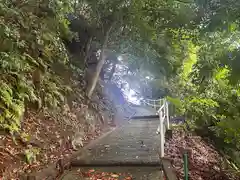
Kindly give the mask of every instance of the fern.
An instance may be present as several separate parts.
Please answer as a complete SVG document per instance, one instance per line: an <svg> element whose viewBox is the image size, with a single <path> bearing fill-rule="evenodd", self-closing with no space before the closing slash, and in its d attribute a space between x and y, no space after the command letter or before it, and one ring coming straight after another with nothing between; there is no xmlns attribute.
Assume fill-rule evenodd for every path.
<svg viewBox="0 0 240 180"><path fill-rule="evenodd" d="M12 96L12 91L8 86L7 84L3 83L0 82L0 98L4 105L6 105L8 108L11 104L13 99Z"/></svg>
<svg viewBox="0 0 240 180"><path fill-rule="evenodd" d="M66 87L60 79L56 78L56 76L49 68L54 61L64 63L68 62L68 54L60 37L67 35L69 31L67 25L68 23L65 19L65 7L68 7L67 3L62 4L55 1L45 1L41 3L41 7L49 9L50 6L52 11L46 12L39 12L36 8L36 1L32 0L13 4L9 1L4 0L4 1L0 3L0 41L1 45L0 50L0 71L1 75L0 80L0 127L8 130L12 133L15 131L19 131L23 113L26 107L24 106L32 102L38 104L38 107L46 106L55 108L61 106L65 100L64 96L66 93L71 91L71 89ZM44 77L40 84L40 91L36 89L32 82L32 73L34 69L39 69ZM52 2L57 6L52 6ZM55 13L50 15L49 13Z"/></svg>

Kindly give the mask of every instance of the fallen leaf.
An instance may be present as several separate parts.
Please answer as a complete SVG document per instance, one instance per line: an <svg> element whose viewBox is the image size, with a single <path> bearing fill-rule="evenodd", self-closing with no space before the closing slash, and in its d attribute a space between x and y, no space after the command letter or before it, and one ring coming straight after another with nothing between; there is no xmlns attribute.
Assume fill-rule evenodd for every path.
<svg viewBox="0 0 240 180"><path fill-rule="evenodd" d="M92 169L88 171L89 173L96 172L94 171L96 170Z"/></svg>
<svg viewBox="0 0 240 180"><path fill-rule="evenodd" d="M114 174L112 174L111 177L118 178L119 176L120 175Z"/></svg>

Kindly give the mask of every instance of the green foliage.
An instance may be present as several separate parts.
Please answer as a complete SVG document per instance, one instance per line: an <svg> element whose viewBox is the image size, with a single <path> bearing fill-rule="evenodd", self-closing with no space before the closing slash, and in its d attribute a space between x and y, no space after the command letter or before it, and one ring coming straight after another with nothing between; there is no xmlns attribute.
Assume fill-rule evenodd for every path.
<svg viewBox="0 0 240 180"><path fill-rule="evenodd" d="M38 108L45 106L57 107L64 101L65 89L63 84L50 68L52 63L57 62L66 63L68 60L67 52L61 38L63 37L67 37L71 34L68 30L68 22L65 18L65 14L70 11L70 4L66 1L51 1L37 0L23 1L24 0L9 1L5 0L0 3L0 74L0 127L8 130L12 133L18 131L21 126L21 122L26 106L30 103L37 103ZM35 77L33 73L37 70L39 76ZM36 86L35 82L41 83L39 87Z"/></svg>
<svg viewBox="0 0 240 180"><path fill-rule="evenodd" d="M20 126L20 119L23 114L24 110L24 103L23 103L21 95L24 95L22 94L17 94L18 97L14 98L15 93L13 93L14 91L6 83L2 82L0 82L0 101L1 99L0 108L1 113L0 120L0 127L6 129L13 131L17 131Z"/></svg>
<svg viewBox="0 0 240 180"><path fill-rule="evenodd" d="M26 142L30 141L30 137L31 139L30 135L24 132L23 131L20 135L21 139L25 142Z"/></svg>
<svg viewBox="0 0 240 180"><path fill-rule="evenodd" d="M239 12L240 4L238 0L214 1L215 0L203 1L199 0L193 1L187 1L141 0L143 1L134 0L130 2L122 0L116 1L103 0L98 2L91 0L87 1L88 12L86 17L97 25L102 31L101 26L107 26L110 22L117 21L116 25L109 39L108 47L111 51L124 54L129 70L125 75L136 91L139 89L136 85L141 84L144 93L149 92L147 88L151 86L151 93L157 98L163 94L169 93L168 100L178 109L178 113L186 116L188 124L194 128L209 132L214 135L213 139L220 139L225 149L231 147L235 151L239 151L240 139L239 135L240 103L240 65L239 60L240 54L239 47L240 37L239 24L240 20Z"/></svg>
<svg viewBox="0 0 240 180"><path fill-rule="evenodd" d="M28 164L32 164L32 163L36 162L37 155L41 152L40 151L38 148L30 147L30 148L25 150L24 154L25 154L26 161Z"/></svg>
<svg viewBox="0 0 240 180"><path fill-rule="evenodd" d="M186 48L189 50L187 50L188 54L185 56L187 56L183 64L183 68L182 73L181 75L184 80L187 81L191 72L192 72L192 68L193 66L197 61L197 57L196 52L197 54L197 49L192 43L188 42L187 42L188 44Z"/></svg>
<svg viewBox="0 0 240 180"><path fill-rule="evenodd" d="M186 24L180 28L169 28L167 34L170 39L170 56L166 57L171 67L165 68L168 79L168 88L170 92L168 99L177 109L177 114L185 115L187 121L187 126L201 132L215 142L216 146L228 155L240 166L239 154L240 148L240 93L239 59L240 55L239 46L239 13L237 10L240 6L240 2L235 0L231 1L226 1L195 1L194 5L195 15L190 24Z"/></svg>
<svg viewBox="0 0 240 180"><path fill-rule="evenodd" d="M240 161L237 161L234 154L240 150L240 120L240 114L239 77L236 70L238 66L234 63L239 52L238 51L236 45L235 47L226 40L233 34L217 33L219 34L212 39L212 34L206 33L202 38L197 45L199 47L199 51L194 51L194 60L190 61L190 57L188 61L180 61L181 66L178 67L179 74L172 76L170 88L175 97L179 97L181 99L181 103L178 101L170 99L175 105L182 104L181 106L176 106L180 111L183 110L185 116L186 116L188 124L192 125L191 127L206 133L214 141L218 143L218 148L220 148L231 157L240 166ZM188 47L183 50L185 54L193 53ZM235 56L226 56L226 54L230 55L233 51ZM214 40L210 42L206 39L211 39Z"/></svg>
<svg viewBox="0 0 240 180"><path fill-rule="evenodd" d="M171 107L170 114L173 114L174 111L174 115L182 115L186 112L185 111L183 104L179 98L175 98L167 96L167 98L166 96L167 100L170 104L170 109Z"/></svg>
<svg viewBox="0 0 240 180"><path fill-rule="evenodd" d="M107 29L112 26L107 44L106 51L125 57L123 63L128 67L124 75L137 92L150 92L147 88L152 85L151 91L152 95L157 98L169 93L168 100L178 109L178 113L186 116L188 124L195 128L210 132L214 137L222 142L230 154L240 150L240 78L239 47L240 37L239 24L240 20L239 12L240 4L238 0L214 1L194 1L136 0L131 1L121 0L103 0L99 1L91 0L82 1L54 0L50 1L46 0L1 0L0 5L0 121L0 127L8 130L12 133L19 130L21 126L21 119L26 108L29 103L36 104L38 108L58 108L65 100L66 94L71 92L71 88L65 85L64 81L55 71L53 67L57 63L62 65L66 69L71 70L74 77L82 73L79 67L74 67L68 60L68 54L61 39L71 39L72 35L68 28L69 23L64 17L74 8L75 15L79 14L83 16L84 22L83 29L78 32L88 31L87 35L92 37L97 46L96 51L101 48ZM138 84L142 85L144 90L139 90ZM81 42L81 34L77 33Z"/></svg>

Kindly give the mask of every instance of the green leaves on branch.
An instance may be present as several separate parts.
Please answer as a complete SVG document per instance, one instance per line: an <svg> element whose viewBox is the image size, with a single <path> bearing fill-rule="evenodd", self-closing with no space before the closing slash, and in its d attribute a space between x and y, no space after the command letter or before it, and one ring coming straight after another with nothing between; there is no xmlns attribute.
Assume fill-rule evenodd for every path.
<svg viewBox="0 0 240 180"><path fill-rule="evenodd" d="M0 53L0 128L5 129L13 133L20 130L24 112L29 104L37 104L36 108L49 107L58 107L63 102L66 88L63 86L63 82L55 74L51 68L52 63L58 62L63 64L68 62L68 55L61 38L70 36L70 32L68 28L68 22L65 17L66 13L71 10L71 4L67 1L46 1L42 0L16 1L9 1L5 0L0 3Z"/></svg>
<svg viewBox="0 0 240 180"><path fill-rule="evenodd" d="M229 31L219 28L213 32L206 32L203 34L198 34L198 41L194 41L194 39L182 40L173 44L175 55L185 55L181 59L175 56L175 61L171 61L175 67L177 74L171 74L170 86L171 92L175 98L170 98L170 102L176 105L180 112L185 115L188 121L194 124L194 128L200 130L206 134L211 134L211 138L222 144L218 146L221 148L227 153L231 152L230 156L240 165L240 161L237 161L232 152L238 152L240 145L240 120L240 93L239 89L240 85L238 56L240 57L237 43L240 36L237 28L233 24Z"/></svg>
<svg viewBox="0 0 240 180"><path fill-rule="evenodd" d="M12 88L10 87L5 83L1 81L0 82L0 110L1 114L0 119L0 128L3 128L8 130L12 133L20 128L20 121L25 109L24 104L23 98L24 94L16 94ZM14 97L14 95L17 95L17 97Z"/></svg>

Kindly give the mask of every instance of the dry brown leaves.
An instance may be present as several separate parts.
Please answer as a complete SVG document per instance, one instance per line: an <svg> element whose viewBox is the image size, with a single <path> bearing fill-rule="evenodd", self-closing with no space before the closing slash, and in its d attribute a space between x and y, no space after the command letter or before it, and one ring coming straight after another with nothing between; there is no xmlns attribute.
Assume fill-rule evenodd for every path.
<svg viewBox="0 0 240 180"><path fill-rule="evenodd" d="M132 175L128 173L119 173L109 172L105 172L97 171L93 169L92 169L88 171L83 173L79 172L81 173L79 174L85 178L88 178L92 180L116 180L120 179L125 180L133 180Z"/></svg>
<svg viewBox="0 0 240 180"><path fill-rule="evenodd" d="M239 180L240 177L231 177L222 170L221 163L221 157L217 151L210 145L204 141L198 136L187 135L184 131L180 130L174 130L172 139L168 140L166 143L166 156L172 159L174 167L177 173L179 180L184 179L183 161L182 154L182 149L187 149L192 153L189 157L189 180Z"/></svg>
<svg viewBox="0 0 240 180"><path fill-rule="evenodd" d="M0 136L0 180L2 176L7 179L16 179L22 173L28 173L38 171L43 168L47 165L55 162L59 159L61 159L70 155L73 153L73 148L69 140L74 134L76 123L64 125L55 119L50 115L45 114L40 116L35 113L31 112L26 117L22 125L22 129L24 133L29 135L33 140L33 146L39 148L40 152L37 156L37 161L31 164L26 163L24 159L24 151L29 148L27 144L25 144L17 139L15 140L10 136L5 134ZM86 123L83 121L77 125L82 126L85 132L84 145L89 143L92 139L96 139L100 135L102 131L102 127L97 122L94 126L94 128L89 128L90 124ZM83 107L77 107L68 114L63 117L68 118L69 122L76 120L76 116L82 111L81 108Z"/></svg>

